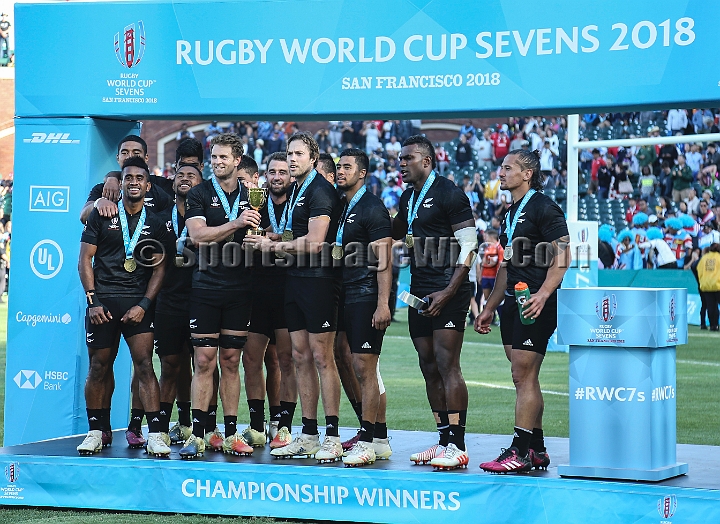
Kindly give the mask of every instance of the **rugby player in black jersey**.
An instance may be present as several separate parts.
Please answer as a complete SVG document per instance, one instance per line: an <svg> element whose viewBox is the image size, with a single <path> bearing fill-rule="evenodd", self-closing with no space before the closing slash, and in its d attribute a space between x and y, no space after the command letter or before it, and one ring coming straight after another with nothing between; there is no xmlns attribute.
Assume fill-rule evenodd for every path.
<svg viewBox="0 0 720 524"><path fill-rule="evenodd" d="M315 456L321 462L339 460L343 454L338 432L340 384L333 354L333 347L337 323L337 308L339 292L339 281L330 259L330 245L335 239L338 216L341 210L339 197L334 187L315 171L319 153L317 144L310 133L299 132L290 136L287 143L287 158L289 171L296 179L290 190L287 206L287 222L281 240L275 235L253 241L263 251L273 251L292 255L295 263L287 269L285 293L285 314L291 341L301 403L303 428L301 434L286 446L270 450L273 456L286 458ZM321 391L326 421L326 436L321 446L319 437L317 411Z"/></svg>
<svg viewBox="0 0 720 524"><path fill-rule="evenodd" d="M187 196L185 217L189 235L197 249L197 263L193 273L190 310L191 341L194 348L195 371L192 383L192 402L193 432L179 453L182 458L190 459L202 455L205 450L205 432L213 388L213 375L219 359L221 372L220 381L220 395L223 405L226 438L221 442L209 441L213 449L239 455L251 455L252 449L236 431L240 386L239 367L241 352L245 344L251 309L250 292L250 269L246 267L244 253L241 242L248 228L258 227L261 215L249 207L247 189L237 180L236 169L242 156L243 146L237 135L221 134L212 139L211 161L214 177L191 189Z"/></svg>
<svg viewBox="0 0 720 524"><path fill-rule="evenodd" d="M411 307L408 313L409 331L418 355L420 367L425 380L428 399L440 433L439 443L422 452L411 455L410 460L418 464L430 464L437 469L453 469L467 466L468 460L464 439L468 400L467 388L460 368L460 356L467 314L473 290L468 278L469 270L475 262L478 241L469 200L462 190L446 178L435 174L435 150L428 138L416 134L404 141L399 161L400 171L405 182L412 185L401 196L398 213L393 221L393 238L404 239L410 252L411 266L411 294L428 301L428 306L420 311Z"/></svg>
<svg viewBox="0 0 720 524"><path fill-rule="evenodd" d="M543 186L538 153L525 150L513 150L504 158L501 168L500 188L511 192L513 200L501 228L500 242L505 250L505 261L499 269L493 290L482 313L475 319L475 330L482 334L490 333L494 311L504 299L500 325L502 340L507 358L511 363L512 376L516 391L514 438L510 447L503 451L497 459L479 465L486 471L497 473L522 472L537 468L546 468L551 463L544 444L542 420L544 406L539 380L539 373L549 340L557 325L557 292L569 264L569 235L564 213L554 201L540 192ZM528 286L531 296L520 313L514 294L515 285L522 282ZM533 324L522 324L519 314L535 320ZM537 257L538 247L542 248L545 244L545 256Z"/></svg>
<svg viewBox="0 0 720 524"><path fill-rule="evenodd" d="M366 154L358 149L348 149L341 152L337 175L338 189L344 192L345 198L332 257L343 261L343 284L339 307L339 331L343 330L352 355L352 366L360 384L362 397L362 417L359 439L342 459L347 466L360 466L373 463L378 458L388 459L392 452L389 445L384 409L380 410L379 356L385 330L390 323L389 295L392 284L391 237L391 220L387 209L379 198L366 190L365 181L369 167L369 160Z"/></svg>
<svg viewBox="0 0 720 524"><path fill-rule="evenodd" d="M275 265L276 258L272 252L256 251L254 255L252 288L253 304L248 338L243 355L244 375L250 413L250 426L243 433L243 437L252 445L264 445L266 436L263 428L264 402L266 390L270 405L270 422L268 434L271 449L282 447L291 442L292 421L297 401L297 385L294 365L292 361L292 348L284 311L286 268ZM261 208L261 228L275 234L285 228L284 213L291 181L285 152L275 152L268 157L266 175L269 193L266 205ZM263 382L262 361L266 361L268 382ZM280 374L280 380L270 380L275 368L275 361Z"/></svg>
<svg viewBox="0 0 720 524"><path fill-rule="evenodd" d="M112 218L117 216L117 203L120 197L119 171L112 171L106 175L104 183L96 184L91 190L85 205L81 212L81 220L84 224L91 211L96 207L101 217ZM158 213L171 207L174 196L171 179L150 175L151 188L145 198L145 204L148 211ZM141 429L144 412L138 393L138 382L134 373L131 386L132 396L132 409L126 437L129 447L134 448L144 447L146 443ZM128 157L137 156L148 162L147 143L138 135L128 135L119 142L116 158L120 166ZM176 151L176 162L184 161L190 163L195 163L202 169L203 148L201 143L193 138L181 141ZM103 406L103 444L107 446L112 444L112 433L110 423L110 404L115 385L113 368L109 367L105 382L107 390L105 397L106 405ZM179 405L179 412L185 417Z"/></svg>
<svg viewBox="0 0 720 524"><path fill-rule="evenodd" d="M175 204L160 215L170 227L173 235L175 250L168 254L171 260L167 263L164 283L157 299L154 327L155 331L155 350L161 360L160 393L160 412L167 420L168 426L176 396L178 400L179 421L169 431L170 442L174 444L186 441L191 433L190 408L190 387L192 375L190 351L189 305L191 288L194 257L190 251L191 260L186 260L187 232L185 225L185 201L188 192L202 181L201 169L197 163L185 163L181 161L176 167L176 172L173 184L175 195Z"/></svg>
<svg viewBox="0 0 720 524"><path fill-rule="evenodd" d="M316 167L316 171L328 181L332 184L336 184L336 166L335 162L333 158L330 154L326 153L320 153L319 155L318 162Z"/></svg>
<svg viewBox="0 0 720 524"><path fill-rule="evenodd" d="M167 422L160 415L158 382L152 367L154 300L161 288L165 269L164 255L170 240L167 226L155 215L146 211L144 200L149 184L149 171L144 159L137 157L127 158L122 167L123 193L118 216L113 218L101 217L97 210L92 211L83 231L79 264L80 278L86 294L88 305L86 317L86 340L90 355L90 368L86 382L85 393L90 432L78 448L79 454L91 454L99 452L103 448L101 420L106 388L104 382L108 376L108 367L112 367L117 351L121 333L129 347L137 378L142 403L147 409L149 432L146 449L149 454L168 457L170 453Z"/></svg>

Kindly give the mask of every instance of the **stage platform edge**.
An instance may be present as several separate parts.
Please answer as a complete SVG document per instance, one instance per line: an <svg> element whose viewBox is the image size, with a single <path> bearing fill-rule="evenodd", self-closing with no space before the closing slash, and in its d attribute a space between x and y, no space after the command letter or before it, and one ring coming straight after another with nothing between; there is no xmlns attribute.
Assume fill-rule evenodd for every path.
<svg viewBox="0 0 720 524"><path fill-rule="evenodd" d="M672 465L660 468L649 470L632 469L610 468L602 468L586 466L582 466L562 465L558 466L558 474L562 477L596 478L607 479L632 479L640 481L658 482L664 480L687 474L688 472L688 463L677 463Z"/></svg>
<svg viewBox="0 0 720 524"><path fill-rule="evenodd" d="M694 474L653 484L646 483L559 478L556 467L523 475L489 475L479 470L478 463L497 453L509 436L468 435L467 442L471 458L470 468L454 472L433 472L429 466L412 466L408 459L410 451L434 443L435 433L392 431L393 458L365 468L345 468L338 464L316 466L314 460L280 461L270 458L268 449L259 449L251 459L212 454L205 460L153 459L140 450L126 450L122 432L115 432L115 444L103 452L107 456L79 457L74 449L83 437L70 437L0 449L0 464L4 469L6 482L0 482L0 503L4 505L191 514L249 516L359 522L434 523L457 519L471 523L637 523L667 524L720 522L720 491L718 447L678 445L678 459L689 461ZM568 439L547 439L548 451L555 462L567 462ZM342 430L343 439L353 435L352 430ZM173 457L177 457L178 446L173 446Z"/></svg>

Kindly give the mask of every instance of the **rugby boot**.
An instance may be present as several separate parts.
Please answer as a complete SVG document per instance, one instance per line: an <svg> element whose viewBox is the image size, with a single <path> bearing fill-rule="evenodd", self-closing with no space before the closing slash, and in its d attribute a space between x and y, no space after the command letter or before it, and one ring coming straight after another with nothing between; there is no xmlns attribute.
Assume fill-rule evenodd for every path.
<svg viewBox="0 0 720 524"><path fill-rule="evenodd" d="M545 451L541 452L530 449L529 452L529 458L531 462L533 468L539 470L541 469L546 470L550 464L550 459L549 454Z"/></svg>
<svg viewBox="0 0 720 524"><path fill-rule="evenodd" d="M102 437L102 432L99 430L90 430L87 435L83 441L77 448L80 455L92 455L99 452L103 450Z"/></svg>
<svg viewBox="0 0 720 524"><path fill-rule="evenodd" d="M268 423L266 433L268 442L272 442L275 438L279 430L279 421L275 420Z"/></svg>
<svg viewBox="0 0 720 524"><path fill-rule="evenodd" d="M342 449L345 451L350 451L360 439L360 431L358 431L355 436L341 443Z"/></svg>
<svg viewBox="0 0 720 524"><path fill-rule="evenodd" d="M320 463L328 463L335 462L341 459L343 455L343 449L339 437L330 436L326 436L320 450L315 453L316 460Z"/></svg>
<svg viewBox="0 0 720 524"><path fill-rule="evenodd" d="M307 458L315 456L321 447L319 437L319 435L307 435L301 433L287 445L277 448L271 450L271 456L278 458Z"/></svg>
<svg viewBox="0 0 720 524"><path fill-rule="evenodd" d="M389 438L383 439L374 438L372 444L373 450L374 448L375 455L378 460L385 460L389 459L392 454L392 450L389 444Z"/></svg>
<svg viewBox="0 0 720 524"><path fill-rule="evenodd" d="M421 452L412 454L410 457L410 461L414 462L417 465L425 465L430 463L430 461L438 456L445 450L445 446L439 444L435 444L426 450Z"/></svg>
<svg viewBox="0 0 720 524"><path fill-rule="evenodd" d="M279 428L277 433L273 439L270 443L270 447L272 450L286 446L292 442L292 437L287 427L284 426Z"/></svg>
<svg viewBox="0 0 720 524"><path fill-rule="evenodd" d="M458 449L455 444L450 443L440 455L431 460L430 465L436 470L452 470L460 468L466 468L469 461L469 457L466 451Z"/></svg>
<svg viewBox="0 0 720 524"><path fill-rule="evenodd" d="M190 427L182 425L178 422L176 422L169 432L171 444L175 444L184 443L189 437L192 433L192 429Z"/></svg>
<svg viewBox="0 0 720 524"><path fill-rule="evenodd" d="M125 433L126 438L129 448L134 449L139 449L145 447L146 443L146 440L143 436L141 429L128 429Z"/></svg>
<svg viewBox="0 0 720 524"><path fill-rule="evenodd" d="M148 454L156 457L167 458L169 457L171 451L169 446L170 442L169 435L168 437L167 433L160 432L156 433L149 433L148 435L146 451Z"/></svg>
<svg viewBox="0 0 720 524"><path fill-rule="evenodd" d="M205 450L205 443L204 439L198 437L192 434L191 434L179 452L181 458L190 460L199 457L203 457Z"/></svg>
<svg viewBox="0 0 720 524"><path fill-rule="evenodd" d="M223 453L239 456L248 456L253 453L253 449L240 434L236 433L225 438L223 442L222 449Z"/></svg>
<svg viewBox="0 0 720 524"><path fill-rule="evenodd" d="M251 427L247 427L242 433L243 438L247 444L253 447L264 447L267 440L266 433L255 430Z"/></svg>
<svg viewBox="0 0 720 524"><path fill-rule="evenodd" d="M479 464L480 468L491 473L499 473L528 472L532 470L532 464L529 457L520 457L516 447L511 447L507 449L503 448L500 456L496 459L492 461Z"/></svg>
<svg viewBox="0 0 720 524"><path fill-rule="evenodd" d="M103 447L110 447L112 444L113 439L112 430L103 430L102 433L102 443Z"/></svg>
<svg viewBox="0 0 720 524"><path fill-rule="evenodd" d="M212 432L206 432L204 439L205 444L207 449L218 452L223 451L223 447L224 437L217 426Z"/></svg>
<svg viewBox="0 0 720 524"><path fill-rule="evenodd" d="M358 441L351 450L345 453L341 459L346 467L356 467L372 464L376 461L376 456L373 445L374 444L363 441Z"/></svg>

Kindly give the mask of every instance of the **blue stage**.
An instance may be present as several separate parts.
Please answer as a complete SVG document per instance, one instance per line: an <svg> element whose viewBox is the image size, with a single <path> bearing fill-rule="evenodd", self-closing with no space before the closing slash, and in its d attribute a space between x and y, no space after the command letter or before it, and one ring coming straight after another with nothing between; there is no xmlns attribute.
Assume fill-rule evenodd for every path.
<svg viewBox="0 0 720 524"><path fill-rule="evenodd" d="M656 484L559 478L556 465L568 462L568 439L550 438L547 443L553 463L547 472L499 477L481 472L478 463L493 458L508 441L506 436L469 434L467 442L471 457L469 469L452 472L433 472L429 466L413 466L408 459L411 452L433 444L435 433L392 431L393 458L364 468L345 468L340 464L316 465L315 460L279 461L271 458L266 447L248 458L211 454L194 462L180 461L174 445L171 460L152 459L141 450L127 450L122 431L115 432L115 444L95 457L78 457L74 448L82 439L81 435L0 449L0 463L5 469L5 481L0 487L0 500L7 505L255 516L361 522L439 522L455 519L473 523L654 523L687 523L720 522L720 487L718 449L710 446L678 445L678 460L690 463L690 474ZM343 430L343 437L352 436L352 430Z"/></svg>

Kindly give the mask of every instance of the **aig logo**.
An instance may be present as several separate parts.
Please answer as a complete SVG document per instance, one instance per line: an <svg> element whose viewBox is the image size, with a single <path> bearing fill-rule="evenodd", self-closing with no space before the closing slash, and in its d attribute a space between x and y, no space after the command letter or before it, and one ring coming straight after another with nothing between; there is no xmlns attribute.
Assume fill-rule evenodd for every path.
<svg viewBox="0 0 720 524"><path fill-rule="evenodd" d="M28 210L38 212L69 212L69 194L70 190L69 186L34 186L30 185L30 206Z"/></svg>
<svg viewBox="0 0 720 524"><path fill-rule="evenodd" d="M33 273L38 277L42 279L50 279L56 276L62 267L63 263L63 253L59 245L55 241L48 239L39 241L32 249L30 256L30 263Z"/></svg>

